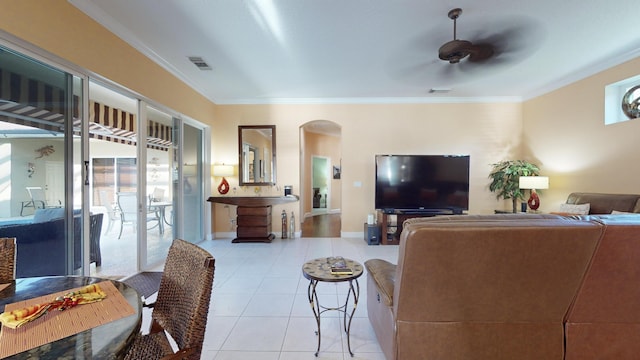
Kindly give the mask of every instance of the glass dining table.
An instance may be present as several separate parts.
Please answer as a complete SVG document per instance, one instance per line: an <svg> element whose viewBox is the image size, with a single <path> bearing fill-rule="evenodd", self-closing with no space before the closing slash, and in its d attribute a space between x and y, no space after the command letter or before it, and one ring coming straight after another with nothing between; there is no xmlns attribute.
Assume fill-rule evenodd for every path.
<svg viewBox="0 0 640 360"><path fill-rule="evenodd" d="M0 312L6 312L5 308L37 298L43 297L49 299L50 295L95 284L106 290L107 297L99 303L79 305L59 313L54 310L41 317L16 329L3 326L0 330L0 358L13 359L117 359L124 358L129 347L140 330L142 318L142 304L140 296L135 289L120 281L78 276L52 276L48 277L18 278L0 291ZM45 321L54 329L59 328L62 338L56 339L55 333L50 341L25 350L16 349L13 354L9 348L19 343L30 341L32 337L44 337L53 330L44 328ZM77 312L84 307L92 313L87 316ZM71 320L60 320L63 312L67 316L71 316ZM79 325L78 332L67 328ZM99 318L93 324L91 317ZM44 338L36 341L44 342ZM83 324L86 329L82 330Z"/></svg>

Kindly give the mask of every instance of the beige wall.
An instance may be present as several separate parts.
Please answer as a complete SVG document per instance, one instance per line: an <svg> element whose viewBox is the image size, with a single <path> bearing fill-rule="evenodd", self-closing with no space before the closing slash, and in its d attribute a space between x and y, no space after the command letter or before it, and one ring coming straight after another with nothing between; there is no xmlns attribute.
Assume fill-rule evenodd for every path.
<svg viewBox="0 0 640 360"><path fill-rule="evenodd" d="M3 163L2 176L6 181L0 189L0 217L20 217L21 203L30 199L26 187L39 186L45 188L46 180L46 163L51 162L62 165L64 160L64 145L62 140L56 139L48 139L44 141L40 139L0 139L0 154ZM53 146L54 153L41 157L36 150L46 146ZM29 178L28 163L34 164L34 172ZM34 209L27 209L24 214L32 214ZM8 182L12 182L11 186L6 186ZM60 191L63 189L55 189Z"/></svg>
<svg viewBox="0 0 640 360"><path fill-rule="evenodd" d="M237 126L275 124L277 131L277 185L293 184L295 194L300 190L300 145L299 127L310 121L321 119L334 122L342 128L342 172L341 187L342 231L348 233L361 233L367 214L374 211L374 158L376 154L469 154L471 158L470 213L492 213L496 208L505 209L510 205L496 202L495 198L487 189L490 164L503 159L508 159L520 156L521 140L522 108L520 103L469 103L463 104L328 105L220 105L216 107L216 122L213 126L212 152L214 162L224 162L237 157ZM214 211L224 217L216 220L216 231L229 231L227 210L221 208ZM288 204L282 207L289 212L294 209L298 217L300 204ZM237 174L234 179L229 179L232 187L237 185ZM274 214L274 224L279 220ZM274 225L274 231L280 229Z"/></svg>
<svg viewBox="0 0 640 360"><path fill-rule="evenodd" d="M639 141L640 137L640 121L636 120L604 126L604 86L638 74L640 67L640 57L633 60L524 103L523 107L524 119L524 140L527 145L526 151L538 160L543 174L550 176L550 188L542 192L540 211L557 211L561 203L565 202L567 195L572 192L640 193L640 169L637 165L640 161Z"/></svg>

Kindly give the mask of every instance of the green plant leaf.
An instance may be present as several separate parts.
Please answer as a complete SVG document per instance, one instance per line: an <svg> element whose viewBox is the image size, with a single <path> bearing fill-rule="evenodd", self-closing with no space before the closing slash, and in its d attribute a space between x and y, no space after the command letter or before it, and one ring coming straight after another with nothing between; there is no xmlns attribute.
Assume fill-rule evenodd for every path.
<svg viewBox="0 0 640 360"><path fill-rule="evenodd" d="M539 167L535 164L522 160L504 160L490 165L493 168L488 177L491 181L489 185L489 190L495 193L497 199L512 199L514 203L514 210L518 199L524 200L525 196L524 192L519 187L519 176L538 176L540 171Z"/></svg>

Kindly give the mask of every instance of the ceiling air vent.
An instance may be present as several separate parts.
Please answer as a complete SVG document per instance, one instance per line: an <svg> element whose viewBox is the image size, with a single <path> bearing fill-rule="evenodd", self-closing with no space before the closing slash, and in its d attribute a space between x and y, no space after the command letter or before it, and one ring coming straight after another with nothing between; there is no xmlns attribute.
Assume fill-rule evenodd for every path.
<svg viewBox="0 0 640 360"><path fill-rule="evenodd" d="M434 94L447 93L451 91L453 89L449 88L432 88L427 92Z"/></svg>
<svg viewBox="0 0 640 360"><path fill-rule="evenodd" d="M212 68L206 63L202 57L192 56L190 56L187 58L201 70L212 70Z"/></svg>

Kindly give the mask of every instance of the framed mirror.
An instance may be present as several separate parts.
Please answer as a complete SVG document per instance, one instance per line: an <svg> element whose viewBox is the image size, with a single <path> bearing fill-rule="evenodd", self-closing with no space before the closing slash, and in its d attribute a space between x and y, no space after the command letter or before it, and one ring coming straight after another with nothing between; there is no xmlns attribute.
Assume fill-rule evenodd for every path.
<svg viewBox="0 0 640 360"><path fill-rule="evenodd" d="M257 186L274 185L276 182L276 136L275 125L258 125L254 126L238 126L238 133L239 155L239 185L244 186L248 185Z"/></svg>

